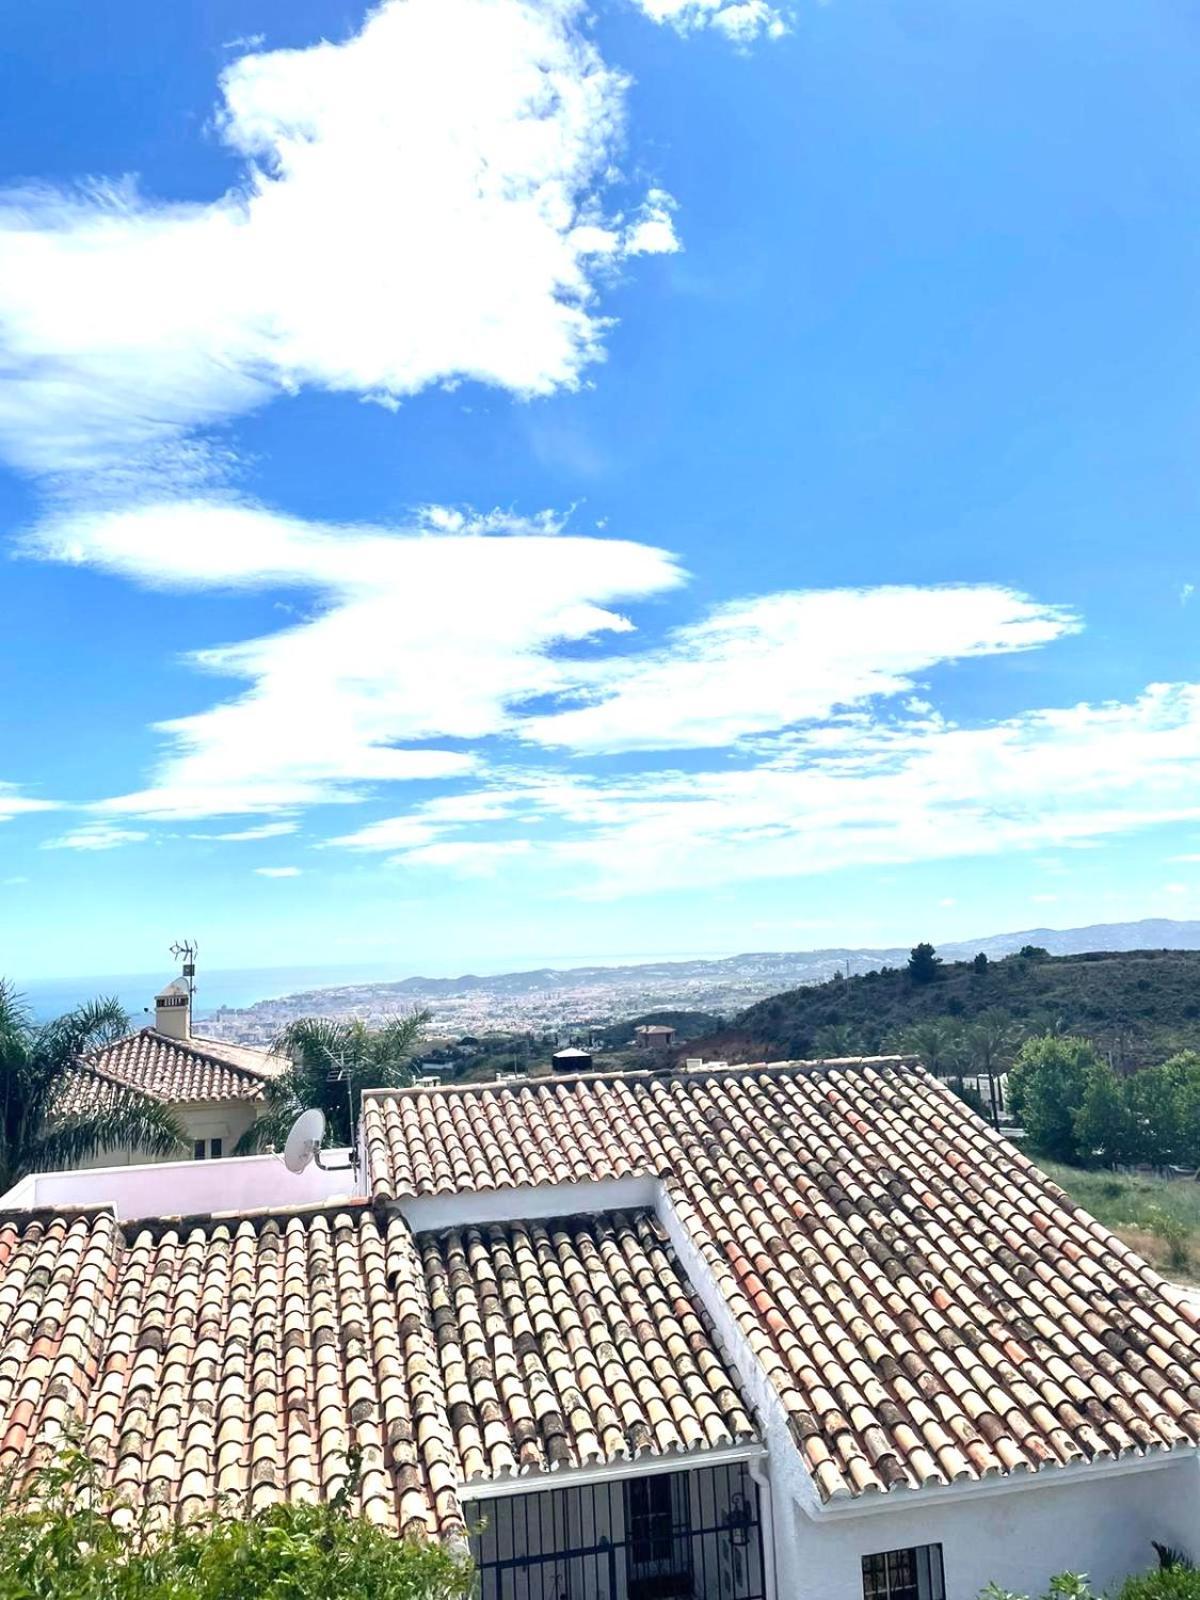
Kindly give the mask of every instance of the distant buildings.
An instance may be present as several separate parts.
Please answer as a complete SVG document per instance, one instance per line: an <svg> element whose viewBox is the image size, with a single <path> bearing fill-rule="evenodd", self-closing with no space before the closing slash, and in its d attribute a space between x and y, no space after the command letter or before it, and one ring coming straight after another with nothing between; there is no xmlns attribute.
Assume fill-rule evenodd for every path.
<svg viewBox="0 0 1200 1600"><path fill-rule="evenodd" d="M676 1039L676 1028L664 1025L647 1024L635 1027L635 1047L642 1050L664 1051L674 1046Z"/></svg>

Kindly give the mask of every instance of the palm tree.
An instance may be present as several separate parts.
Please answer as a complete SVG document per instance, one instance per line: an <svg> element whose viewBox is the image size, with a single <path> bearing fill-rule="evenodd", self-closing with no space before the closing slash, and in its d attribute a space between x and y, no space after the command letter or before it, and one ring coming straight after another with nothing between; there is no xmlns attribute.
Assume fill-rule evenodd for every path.
<svg viewBox="0 0 1200 1600"><path fill-rule="evenodd" d="M967 1052L977 1075L985 1075L988 1081L991 1117L994 1126L998 1129L1003 1102L997 1083L1007 1070L1022 1038L1022 1031L1009 1014L1001 1009L993 1008L981 1013L968 1027L965 1038Z"/></svg>
<svg viewBox="0 0 1200 1600"><path fill-rule="evenodd" d="M952 1076L961 1084L963 1041L962 1029L948 1017L941 1017L913 1023L901 1036L902 1049L918 1056L935 1077Z"/></svg>
<svg viewBox="0 0 1200 1600"><path fill-rule="evenodd" d="M813 1042L817 1053L824 1059L852 1057L863 1054L861 1036L858 1029L848 1022L823 1025L816 1031Z"/></svg>
<svg viewBox="0 0 1200 1600"><path fill-rule="evenodd" d="M401 1087L413 1080L412 1055L424 1026L430 1019L429 1012L413 1012L372 1030L364 1022L311 1017L299 1018L288 1025L272 1046L273 1053L288 1058L290 1066L265 1085L266 1110L235 1146L238 1154L281 1148L296 1117L303 1110L316 1107L324 1112L330 1143L351 1145L363 1088Z"/></svg>
<svg viewBox="0 0 1200 1600"><path fill-rule="evenodd" d="M0 979L0 1189L5 1191L28 1173L72 1168L107 1150L133 1148L154 1156L170 1156L183 1146L183 1132L165 1106L133 1091L95 1079L99 1092L82 1097L70 1094L79 1079L80 1058L130 1032L131 1022L115 999L97 999L47 1023L36 1022L23 999L9 982Z"/></svg>

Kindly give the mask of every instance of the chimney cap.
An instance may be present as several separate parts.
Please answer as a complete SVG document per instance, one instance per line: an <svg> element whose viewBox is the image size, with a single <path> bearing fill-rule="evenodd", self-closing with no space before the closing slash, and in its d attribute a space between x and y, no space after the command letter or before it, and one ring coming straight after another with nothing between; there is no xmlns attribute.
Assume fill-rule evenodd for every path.
<svg viewBox="0 0 1200 1600"><path fill-rule="evenodd" d="M190 999L190 987L185 979L180 978L171 981L161 989L155 995L156 1000L181 998Z"/></svg>

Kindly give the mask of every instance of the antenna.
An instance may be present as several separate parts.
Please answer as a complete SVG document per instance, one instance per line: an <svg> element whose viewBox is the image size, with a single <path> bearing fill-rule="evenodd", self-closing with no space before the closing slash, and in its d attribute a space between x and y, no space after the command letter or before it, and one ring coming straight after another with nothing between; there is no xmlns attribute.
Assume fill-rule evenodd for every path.
<svg viewBox="0 0 1200 1600"><path fill-rule="evenodd" d="M188 984L189 1000L194 999L195 985L196 960L198 953L198 943L193 940L183 940L174 942L170 947L170 952L181 964L181 974Z"/></svg>

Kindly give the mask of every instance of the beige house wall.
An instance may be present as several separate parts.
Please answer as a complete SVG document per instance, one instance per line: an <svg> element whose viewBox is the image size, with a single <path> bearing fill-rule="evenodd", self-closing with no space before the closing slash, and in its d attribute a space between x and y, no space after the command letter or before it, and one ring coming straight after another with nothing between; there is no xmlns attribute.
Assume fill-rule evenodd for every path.
<svg viewBox="0 0 1200 1600"><path fill-rule="evenodd" d="M184 1131L185 1145L182 1151L170 1156L159 1157L129 1148L102 1151L91 1159L80 1164L81 1170L118 1166L137 1165L184 1159L192 1155L194 1141L202 1138L207 1141L215 1137L223 1139L223 1156L231 1156L239 1139L255 1122L259 1108L256 1102L230 1101L174 1106L170 1108Z"/></svg>

